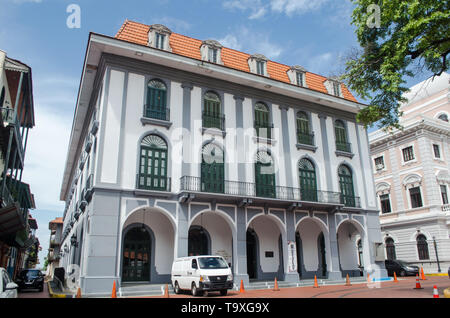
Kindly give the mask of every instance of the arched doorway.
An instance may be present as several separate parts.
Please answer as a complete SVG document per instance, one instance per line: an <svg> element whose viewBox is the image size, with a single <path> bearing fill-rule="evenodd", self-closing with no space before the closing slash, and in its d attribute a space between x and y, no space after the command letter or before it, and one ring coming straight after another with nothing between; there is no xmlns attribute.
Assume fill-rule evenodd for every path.
<svg viewBox="0 0 450 318"><path fill-rule="evenodd" d="M142 226L132 228L125 234L124 241L123 256L122 279L123 282L138 281L150 281L150 263L151 241L150 234L143 224Z"/></svg>
<svg viewBox="0 0 450 318"><path fill-rule="evenodd" d="M210 253L210 241L209 236L207 232L203 227L199 226L191 226L188 236L188 256L209 255Z"/></svg>
<svg viewBox="0 0 450 318"><path fill-rule="evenodd" d="M363 227L357 222L350 220L346 220L339 224L337 228L337 236L339 260L340 269L343 277L346 277L347 273L351 277L357 277L361 275L361 270L364 265L364 239L365 235Z"/></svg>
<svg viewBox="0 0 450 318"><path fill-rule="evenodd" d="M249 279L257 279L258 277L257 264L258 266L258 239L256 233L253 229L249 228L247 231L246 235L246 239L247 245L246 243L247 257L247 273L249 277Z"/></svg>

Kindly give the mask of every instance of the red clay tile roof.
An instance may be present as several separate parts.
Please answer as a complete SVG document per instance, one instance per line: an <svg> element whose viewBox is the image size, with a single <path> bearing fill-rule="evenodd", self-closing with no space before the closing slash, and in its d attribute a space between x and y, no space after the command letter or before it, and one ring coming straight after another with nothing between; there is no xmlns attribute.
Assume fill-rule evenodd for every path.
<svg viewBox="0 0 450 318"><path fill-rule="evenodd" d="M176 33L172 33L169 40L173 53L199 60L201 60L200 48L202 44L201 40L192 38ZM126 20L116 35L115 38L141 45L148 46L148 33L151 26L127 20ZM222 47L222 59L224 66L249 73L248 58L252 55L228 48ZM291 84L286 72L291 68L289 66L269 60L267 63L267 68L270 78L286 83ZM308 88L317 91L328 94L328 92L324 84L327 78L310 72L306 72L306 81ZM344 84L342 84L342 92L345 99L352 101L357 102L355 98Z"/></svg>
<svg viewBox="0 0 450 318"><path fill-rule="evenodd" d="M51 221L50 223L62 224L63 222L63 218L61 217L60 217L56 218L57 219Z"/></svg>

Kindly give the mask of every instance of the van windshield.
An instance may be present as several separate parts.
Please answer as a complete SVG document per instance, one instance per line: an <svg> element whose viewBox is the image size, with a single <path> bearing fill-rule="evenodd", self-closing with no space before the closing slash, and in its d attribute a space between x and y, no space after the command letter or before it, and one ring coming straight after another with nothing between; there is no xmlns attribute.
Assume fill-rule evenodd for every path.
<svg viewBox="0 0 450 318"><path fill-rule="evenodd" d="M201 257L203 258L198 258L199 265L201 269L223 269L228 268L228 266L226 262L221 258L215 257Z"/></svg>

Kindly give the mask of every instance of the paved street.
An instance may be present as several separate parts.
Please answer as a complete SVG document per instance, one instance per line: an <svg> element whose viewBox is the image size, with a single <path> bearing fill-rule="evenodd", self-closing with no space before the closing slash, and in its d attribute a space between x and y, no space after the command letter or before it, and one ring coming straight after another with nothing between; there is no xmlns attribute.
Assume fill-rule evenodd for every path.
<svg viewBox="0 0 450 318"><path fill-rule="evenodd" d="M40 292L36 289L23 290L18 293L18 297L21 298L49 298L48 286L47 283L44 283L44 290L41 292Z"/></svg>
<svg viewBox="0 0 450 318"><path fill-rule="evenodd" d="M263 290L251 290L241 293L234 291L230 291L227 298L433 298L433 286L436 285L439 292L440 298L443 298L443 291L450 286L450 278L446 277L427 277L427 280L420 282L422 289L418 290L414 289L416 280L416 277L401 278L398 283L390 282L384 282L377 285L381 288L369 288L366 283L354 284L351 286L337 285L339 286L321 286L318 288L310 287L284 288L279 291L272 291L271 289ZM187 293L182 295L170 295L171 298L193 297ZM218 293L212 293L205 297L221 298Z"/></svg>

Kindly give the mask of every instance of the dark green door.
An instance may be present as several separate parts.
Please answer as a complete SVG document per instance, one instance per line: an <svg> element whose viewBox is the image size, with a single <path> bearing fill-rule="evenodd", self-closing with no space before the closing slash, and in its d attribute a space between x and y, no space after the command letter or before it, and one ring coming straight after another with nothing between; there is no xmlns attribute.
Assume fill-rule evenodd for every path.
<svg viewBox="0 0 450 318"><path fill-rule="evenodd" d="M163 120L167 120L167 90L165 84L157 80L153 80L148 83L147 99L147 103L145 109L145 117L158 119Z"/></svg>
<svg viewBox="0 0 450 318"><path fill-rule="evenodd" d="M150 281L150 259L151 243L149 234L145 228L138 227L132 229L126 234L124 239L123 260L122 281L126 282L135 281Z"/></svg>
<svg viewBox="0 0 450 318"><path fill-rule="evenodd" d="M221 106L220 98L214 93L208 92L205 96L204 104L203 121L203 128L212 128L223 129L222 121Z"/></svg>
<svg viewBox="0 0 450 318"><path fill-rule="evenodd" d="M224 193L224 158L222 149L216 145L211 143L204 146L202 153L201 176L201 182L202 186L201 191L203 192Z"/></svg>
<svg viewBox="0 0 450 318"><path fill-rule="evenodd" d="M271 156L266 152L258 152L258 158L255 164L255 174L256 192L256 196L262 197L276 198L275 179L275 175L273 172L273 162Z"/></svg>
<svg viewBox="0 0 450 318"><path fill-rule="evenodd" d="M315 168L310 160L304 158L300 160L299 165L300 186L301 198L302 201L308 201L317 202L317 188Z"/></svg>
<svg viewBox="0 0 450 318"><path fill-rule="evenodd" d="M355 207L355 199L352 174L350 170L347 166L343 165L339 167L339 182L341 194L341 203L347 206L351 207Z"/></svg>
<svg viewBox="0 0 450 318"><path fill-rule="evenodd" d="M208 238L205 231L202 227L193 227L189 230L188 239L188 256L191 256L206 255L210 254L208 250Z"/></svg>
<svg viewBox="0 0 450 318"><path fill-rule="evenodd" d="M269 138L270 140L271 136L271 130L270 125L269 110L268 108L265 104L261 103L256 103L255 108L255 127L257 134L258 137Z"/></svg>
<svg viewBox="0 0 450 318"><path fill-rule="evenodd" d="M149 135L143 139L141 146L139 179L139 189L166 191L168 190L167 177L167 146L164 140L160 137L156 135Z"/></svg>

